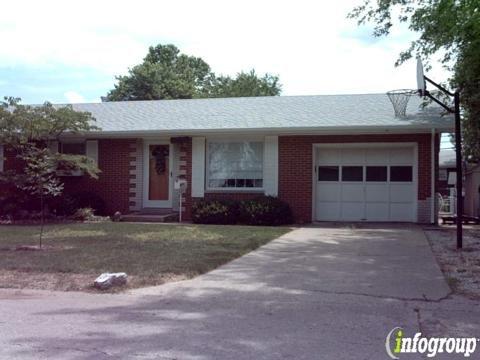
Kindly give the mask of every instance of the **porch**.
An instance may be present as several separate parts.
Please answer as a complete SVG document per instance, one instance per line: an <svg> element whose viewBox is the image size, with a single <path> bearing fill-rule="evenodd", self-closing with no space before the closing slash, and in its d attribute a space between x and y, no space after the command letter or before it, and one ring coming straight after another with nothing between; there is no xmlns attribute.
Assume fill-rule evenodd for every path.
<svg viewBox="0 0 480 360"><path fill-rule="evenodd" d="M179 222L179 212L174 210L170 208L144 208L139 211L135 211L125 215L121 215L120 221L125 222L141 222L162 223Z"/></svg>

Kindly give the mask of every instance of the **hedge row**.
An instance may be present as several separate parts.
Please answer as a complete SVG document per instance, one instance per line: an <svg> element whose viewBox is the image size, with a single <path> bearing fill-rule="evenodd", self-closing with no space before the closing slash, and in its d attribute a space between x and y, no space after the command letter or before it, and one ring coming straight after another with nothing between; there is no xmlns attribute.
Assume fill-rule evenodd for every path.
<svg viewBox="0 0 480 360"><path fill-rule="evenodd" d="M259 225L268 225L272 226L290 224L294 221L291 210L288 204L275 197L267 196L262 196L249 200L240 201L226 200L201 200L193 202L192 211L192 219L194 223L205 224L236 224Z"/></svg>
<svg viewBox="0 0 480 360"><path fill-rule="evenodd" d="M68 194L64 194L58 197L50 197L46 199L46 209L48 213L54 216L64 216L68 217L73 215L80 209L90 208L94 211L96 215L105 215L105 203L103 199L95 193L84 191L72 195ZM8 216L14 219L29 219L38 215L40 211L40 199L20 191L11 191L5 194L0 194L0 217Z"/></svg>

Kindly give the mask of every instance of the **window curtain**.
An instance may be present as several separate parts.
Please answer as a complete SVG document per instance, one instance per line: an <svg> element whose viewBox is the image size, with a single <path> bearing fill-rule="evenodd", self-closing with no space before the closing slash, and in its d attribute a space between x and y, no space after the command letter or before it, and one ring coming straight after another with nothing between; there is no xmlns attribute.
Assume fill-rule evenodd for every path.
<svg viewBox="0 0 480 360"><path fill-rule="evenodd" d="M208 146L209 166L209 179L219 186L226 186L221 182L230 179L263 179L263 142L251 142L245 141L243 142L210 142Z"/></svg>

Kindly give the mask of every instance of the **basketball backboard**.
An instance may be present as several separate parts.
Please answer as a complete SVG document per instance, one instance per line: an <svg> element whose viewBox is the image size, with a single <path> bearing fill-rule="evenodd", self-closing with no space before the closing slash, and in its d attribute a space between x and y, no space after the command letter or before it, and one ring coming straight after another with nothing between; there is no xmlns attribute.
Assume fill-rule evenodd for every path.
<svg viewBox="0 0 480 360"><path fill-rule="evenodd" d="M420 58L417 58L417 86L418 92L420 96L425 96L426 84L424 76L423 64Z"/></svg>

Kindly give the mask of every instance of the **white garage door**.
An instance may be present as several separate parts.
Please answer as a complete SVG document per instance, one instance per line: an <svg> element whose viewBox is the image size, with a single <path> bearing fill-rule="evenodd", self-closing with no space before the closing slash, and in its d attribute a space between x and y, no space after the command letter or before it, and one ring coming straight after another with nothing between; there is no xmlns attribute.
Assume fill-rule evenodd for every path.
<svg viewBox="0 0 480 360"><path fill-rule="evenodd" d="M357 147L332 148L318 147L316 151L316 164L315 173L316 181L315 202L316 220L321 221L403 221L412 222L416 221L416 179L414 147L373 148Z"/></svg>

